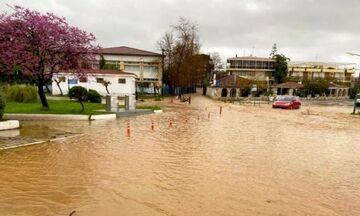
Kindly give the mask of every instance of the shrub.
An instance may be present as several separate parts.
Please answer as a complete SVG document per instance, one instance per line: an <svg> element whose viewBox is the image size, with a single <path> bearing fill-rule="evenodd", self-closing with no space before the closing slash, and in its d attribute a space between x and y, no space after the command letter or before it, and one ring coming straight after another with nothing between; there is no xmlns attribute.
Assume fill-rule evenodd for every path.
<svg viewBox="0 0 360 216"><path fill-rule="evenodd" d="M26 85L13 85L5 88L5 90L6 100L10 102L30 103L36 102L38 101L38 97L37 88L32 86Z"/></svg>
<svg viewBox="0 0 360 216"><path fill-rule="evenodd" d="M101 96L96 90L90 89L89 90L87 94L87 100L92 103L101 103Z"/></svg>
<svg viewBox="0 0 360 216"><path fill-rule="evenodd" d="M88 92L86 88L79 86L73 86L69 91L69 96L72 100L72 98L78 99L77 100L80 104L82 109L80 110L83 111L84 111L84 107L83 102L86 101L87 94Z"/></svg>
<svg viewBox="0 0 360 216"><path fill-rule="evenodd" d="M350 88L349 93L349 97L352 99L354 99L357 94L360 93L360 83L356 83L354 87L355 88Z"/></svg>
<svg viewBox="0 0 360 216"><path fill-rule="evenodd" d="M328 90L329 86L329 81L323 79L321 80L308 80L304 82L304 90L309 94L313 95L313 96L317 94L321 95L325 94Z"/></svg>
<svg viewBox="0 0 360 216"><path fill-rule="evenodd" d="M3 118L4 110L6 105L5 98L3 94L2 93L1 91L0 94L0 122Z"/></svg>

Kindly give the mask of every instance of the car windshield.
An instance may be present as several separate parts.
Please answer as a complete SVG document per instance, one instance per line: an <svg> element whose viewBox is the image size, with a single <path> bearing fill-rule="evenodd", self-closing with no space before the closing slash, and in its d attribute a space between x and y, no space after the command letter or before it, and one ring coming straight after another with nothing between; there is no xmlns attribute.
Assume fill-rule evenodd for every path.
<svg viewBox="0 0 360 216"><path fill-rule="evenodd" d="M275 100L278 101L289 101L289 102L293 100L295 98L286 96L282 96L280 97L279 97Z"/></svg>

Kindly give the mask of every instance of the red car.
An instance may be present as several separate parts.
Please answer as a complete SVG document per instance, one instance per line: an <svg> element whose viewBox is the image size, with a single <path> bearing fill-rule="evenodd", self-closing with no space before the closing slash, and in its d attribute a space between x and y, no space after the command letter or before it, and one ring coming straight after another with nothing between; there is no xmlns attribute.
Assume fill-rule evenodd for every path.
<svg viewBox="0 0 360 216"><path fill-rule="evenodd" d="M275 101L272 105L273 108L292 109L299 109L301 105L301 103L296 97L292 96L278 96Z"/></svg>

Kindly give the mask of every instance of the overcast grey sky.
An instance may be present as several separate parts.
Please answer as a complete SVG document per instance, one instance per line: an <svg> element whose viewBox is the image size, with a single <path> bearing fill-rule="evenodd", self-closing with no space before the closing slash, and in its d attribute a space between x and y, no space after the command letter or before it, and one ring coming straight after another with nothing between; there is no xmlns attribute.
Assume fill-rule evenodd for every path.
<svg viewBox="0 0 360 216"><path fill-rule="evenodd" d="M268 56L273 43L277 43L279 52L284 54L293 60L330 61L360 63L360 57L348 56L345 52L349 51L360 53L360 41L359 37L360 29L360 0L229 0L105 0L0 0L0 12L10 11L6 4L14 4L44 12L52 12L59 16L64 16L71 25L77 26L95 35L99 44L104 47L124 45L152 51L156 51L156 42L163 33L168 30L170 25L178 22L179 17L186 17L198 23L203 53L218 51L223 59L237 55L249 55L254 51L254 56Z"/></svg>

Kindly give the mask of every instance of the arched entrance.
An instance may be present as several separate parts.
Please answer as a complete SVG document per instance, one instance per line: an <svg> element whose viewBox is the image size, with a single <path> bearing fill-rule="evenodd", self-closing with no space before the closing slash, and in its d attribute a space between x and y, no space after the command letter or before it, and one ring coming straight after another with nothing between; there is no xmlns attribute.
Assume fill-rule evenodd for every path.
<svg viewBox="0 0 360 216"><path fill-rule="evenodd" d="M233 87L230 91L230 97L236 97L236 89L234 88Z"/></svg>
<svg viewBox="0 0 360 216"><path fill-rule="evenodd" d="M221 97L227 97L228 91L226 88L223 88L221 92Z"/></svg>

